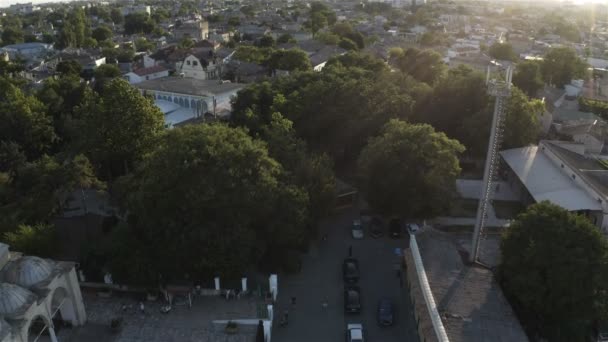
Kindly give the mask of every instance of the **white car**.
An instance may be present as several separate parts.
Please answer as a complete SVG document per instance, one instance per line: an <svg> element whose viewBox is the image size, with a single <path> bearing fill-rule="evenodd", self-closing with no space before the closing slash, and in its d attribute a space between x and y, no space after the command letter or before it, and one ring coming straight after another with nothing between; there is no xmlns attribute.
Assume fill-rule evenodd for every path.
<svg viewBox="0 0 608 342"><path fill-rule="evenodd" d="M357 220L353 220L352 231L352 237L355 239L361 239L364 237L363 224L362 226L361 220L355 219Z"/></svg>
<svg viewBox="0 0 608 342"><path fill-rule="evenodd" d="M420 230L420 226L418 224L414 223L408 223L407 226L407 228L410 234L415 234Z"/></svg>
<svg viewBox="0 0 608 342"><path fill-rule="evenodd" d="M353 323L351 324L347 324L346 341L349 342L364 342L363 332L363 328L362 324L357 324Z"/></svg>

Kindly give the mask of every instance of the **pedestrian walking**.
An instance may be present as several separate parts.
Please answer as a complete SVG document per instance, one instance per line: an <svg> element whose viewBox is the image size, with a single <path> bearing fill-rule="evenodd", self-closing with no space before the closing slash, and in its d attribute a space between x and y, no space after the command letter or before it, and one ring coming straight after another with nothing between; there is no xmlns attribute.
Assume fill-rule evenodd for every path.
<svg viewBox="0 0 608 342"><path fill-rule="evenodd" d="M145 307L143 302L140 302L139 305L140 310L142 314L145 314Z"/></svg>
<svg viewBox="0 0 608 342"><path fill-rule="evenodd" d="M291 302L292 306L295 306L296 304L296 297L294 296L291 297Z"/></svg>

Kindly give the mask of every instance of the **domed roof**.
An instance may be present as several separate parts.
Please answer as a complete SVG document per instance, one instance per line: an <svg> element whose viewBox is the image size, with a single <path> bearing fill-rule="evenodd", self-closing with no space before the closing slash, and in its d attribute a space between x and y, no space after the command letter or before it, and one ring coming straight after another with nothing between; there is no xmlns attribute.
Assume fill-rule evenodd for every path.
<svg viewBox="0 0 608 342"><path fill-rule="evenodd" d="M3 271L3 280L9 283L18 285L24 287L29 288L49 278L53 271L53 266L47 261L41 258L34 256L24 256L8 264Z"/></svg>
<svg viewBox="0 0 608 342"><path fill-rule="evenodd" d="M36 296L31 292L17 285L5 283L0 283L0 315L2 316L13 317L18 315L28 308L36 299Z"/></svg>

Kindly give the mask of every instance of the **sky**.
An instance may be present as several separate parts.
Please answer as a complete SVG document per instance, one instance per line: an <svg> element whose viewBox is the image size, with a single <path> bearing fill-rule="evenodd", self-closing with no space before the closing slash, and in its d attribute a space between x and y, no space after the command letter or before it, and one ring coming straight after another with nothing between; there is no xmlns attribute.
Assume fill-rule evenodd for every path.
<svg viewBox="0 0 608 342"><path fill-rule="evenodd" d="M69 0L0 0L0 8L7 7L8 7L13 4L20 3L27 3L31 2L35 4L45 3L54 2L62 2L71 1Z"/></svg>

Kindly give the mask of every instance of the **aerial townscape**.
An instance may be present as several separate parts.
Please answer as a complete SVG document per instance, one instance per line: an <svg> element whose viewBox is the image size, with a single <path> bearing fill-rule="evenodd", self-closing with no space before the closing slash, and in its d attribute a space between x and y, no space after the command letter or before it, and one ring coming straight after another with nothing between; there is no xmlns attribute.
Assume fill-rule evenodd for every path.
<svg viewBox="0 0 608 342"><path fill-rule="evenodd" d="M585 0L89 0L22 3L0 0L0 342L608 342L608 1Z"/></svg>

